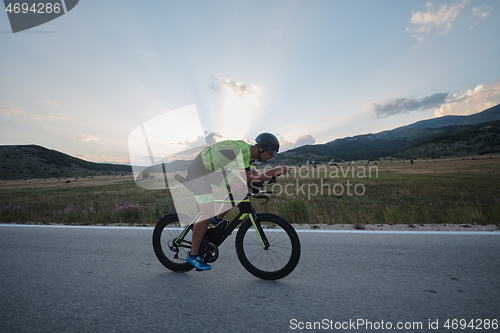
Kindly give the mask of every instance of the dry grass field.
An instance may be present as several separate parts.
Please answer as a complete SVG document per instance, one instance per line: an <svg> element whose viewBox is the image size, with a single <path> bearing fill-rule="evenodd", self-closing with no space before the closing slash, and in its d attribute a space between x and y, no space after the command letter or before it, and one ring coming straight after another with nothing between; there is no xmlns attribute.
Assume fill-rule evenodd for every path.
<svg viewBox="0 0 500 333"><path fill-rule="evenodd" d="M301 193L295 197L279 198L281 204L277 209L288 219L296 223L308 219L310 223L373 224L381 223L390 224L441 224L445 223L460 224L500 224L500 160L497 155L476 158L420 161L386 161L377 163L378 175L373 170L364 177L364 172L342 175L338 178L324 177L324 173L316 174L310 178L299 179L299 185L306 182L314 194L315 187L310 185L315 183L325 191L309 198ZM365 162L354 162L355 170L365 170L371 167ZM351 196L347 191L347 181L351 182ZM335 185L339 195L344 190L342 196L332 193ZM344 163L337 168L354 167ZM297 179L286 179L297 183Z"/></svg>
<svg viewBox="0 0 500 333"><path fill-rule="evenodd" d="M463 158L407 161L361 161L338 163L334 165L325 165L294 167L289 175L280 178L273 188L279 194L266 205L255 205L259 211L277 213L293 223L304 224L348 224L359 226L370 224L402 224L411 225L438 224L489 224L500 225L500 155L490 155ZM6 181L0 183L0 223L32 223L86 225L154 225L160 217L175 210L167 190L146 190L138 187L130 176L59 179Z"/></svg>

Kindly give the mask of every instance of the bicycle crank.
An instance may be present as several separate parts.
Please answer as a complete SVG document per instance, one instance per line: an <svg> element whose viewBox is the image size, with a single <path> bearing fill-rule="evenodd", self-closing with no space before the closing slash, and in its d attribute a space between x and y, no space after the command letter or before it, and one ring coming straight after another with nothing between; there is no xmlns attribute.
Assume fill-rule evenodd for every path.
<svg viewBox="0 0 500 333"><path fill-rule="evenodd" d="M200 249L200 254L204 261L208 263L211 263L217 260L219 255L219 251L217 245L209 241L205 241L201 244Z"/></svg>

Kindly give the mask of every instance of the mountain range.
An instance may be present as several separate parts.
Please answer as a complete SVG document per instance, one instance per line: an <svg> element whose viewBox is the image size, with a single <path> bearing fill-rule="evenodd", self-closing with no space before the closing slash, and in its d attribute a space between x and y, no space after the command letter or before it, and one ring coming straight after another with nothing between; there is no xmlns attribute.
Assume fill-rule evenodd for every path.
<svg viewBox="0 0 500 333"><path fill-rule="evenodd" d="M443 156L479 154L500 151L500 104L481 112L468 116L446 116L421 121L394 129L373 134L361 135L339 139L323 144L307 145L280 153L273 161L273 164L322 163L333 161L371 160L389 157L412 159L425 158L438 158Z"/></svg>
<svg viewBox="0 0 500 333"><path fill-rule="evenodd" d="M95 163L76 158L55 150L48 149L37 145L5 145L0 147L0 180L15 179L48 178L89 177L105 175L118 175L131 173L131 167L126 165L103 163Z"/></svg>
<svg viewBox="0 0 500 333"><path fill-rule="evenodd" d="M277 165L281 164L294 165L309 163L328 163L334 161L373 160L383 158L415 159L424 158L439 158L445 156L461 156L500 152L500 104L481 112L468 116L446 116L421 121L394 129L373 134L367 134L339 139L323 144L307 145L283 152L277 155L272 164ZM129 165L90 162L36 145L0 145L0 180L15 179L42 178L90 177L102 175L112 175L131 174L133 168ZM165 164L166 172L186 170L189 161L175 161ZM162 167L155 167L160 171Z"/></svg>

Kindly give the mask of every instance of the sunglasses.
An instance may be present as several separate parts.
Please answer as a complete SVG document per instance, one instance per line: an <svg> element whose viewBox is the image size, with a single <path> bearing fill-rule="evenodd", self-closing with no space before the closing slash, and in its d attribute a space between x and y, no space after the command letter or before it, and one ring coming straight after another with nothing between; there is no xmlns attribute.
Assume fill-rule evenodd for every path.
<svg viewBox="0 0 500 333"><path fill-rule="evenodd" d="M278 151L274 148L270 146L267 148L267 152L273 157L277 154Z"/></svg>

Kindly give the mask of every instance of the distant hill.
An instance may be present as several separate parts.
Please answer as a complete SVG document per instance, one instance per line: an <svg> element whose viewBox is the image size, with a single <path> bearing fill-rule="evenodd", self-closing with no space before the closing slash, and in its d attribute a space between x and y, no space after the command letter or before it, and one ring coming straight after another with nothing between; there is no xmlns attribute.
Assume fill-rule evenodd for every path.
<svg viewBox="0 0 500 333"><path fill-rule="evenodd" d="M500 121L494 121L475 125L466 125L445 127L447 134L438 137L421 144L399 151L394 157L402 159L437 158L448 156L461 156L494 153L500 152Z"/></svg>
<svg viewBox="0 0 500 333"><path fill-rule="evenodd" d="M108 175L132 175L132 168L130 165L106 163L95 163L76 158L55 150L51 150L37 145L5 145L0 147L0 180L44 178L55 178L86 177ZM171 172L187 170L190 161L179 160L164 164L166 172ZM163 166L160 164L147 168L142 168L151 173L156 172L163 173Z"/></svg>
<svg viewBox="0 0 500 333"><path fill-rule="evenodd" d="M127 165L100 163L95 163L76 158L63 153L36 145L6 145L0 147L0 180L15 179L48 178L79 177L106 175L131 174L131 167Z"/></svg>
<svg viewBox="0 0 500 333"><path fill-rule="evenodd" d="M433 128L437 128L447 126L452 126L467 118L467 116L458 116L448 115L450 116L445 116L437 118L430 119L419 121L415 123L405 126L400 128L412 129Z"/></svg>
<svg viewBox="0 0 500 333"><path fill-rule="evenodd" d="M447 126L474 125L493 121L500 120L500 104L482 112L478 113L468 116L454 116L452 115L435 118L424 120L402 127L403 128L437 128Z"/></svg>
<svg viewBox="0 0 500 333"><path fill-rule="evenodd" d="M283 164L294 165L309 163L327 163L331 161L372 160L389 157L408 159L435 158L454 155L458 156L500 152L500 104L480 113L468 116L448 116L425 120L391 130L378 133L361 135L334 140L325 144L307 145L280 153L272 161L273 165ZM104 175L132 174L132 166L126 165L87 162L57 151L34 145L13 145L11 146L0 146L0 180L15 179L80 177ZM186 171L190 161L178 160L164 165L167 172ZM143 172L154 173L163 173L163 165L158 165L144 168Z"/></svg>
<svg viewBox="0 0 500 333"><path fill-rule="evenodd" d="M420 121L413 124L374 134L368 134L334 140L325 144L309 145L300 147L281 153L273 160L273 164L287 164L292 165L316 162L323 163L332 161L370 160L393 156L403 158L423 158L465 154L476 154L497 151L500 147L496 144L498 136L496 129L500 120L500 104L482 112L468 116L447 116ZM451 140L464 149L452 146ZM421 147L418 149L408 150L413 147Z"/></svg>

